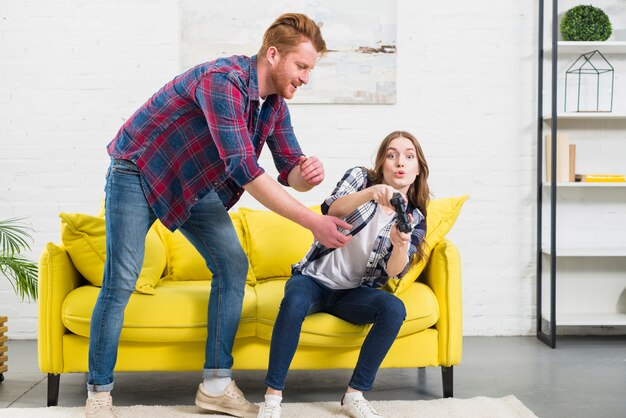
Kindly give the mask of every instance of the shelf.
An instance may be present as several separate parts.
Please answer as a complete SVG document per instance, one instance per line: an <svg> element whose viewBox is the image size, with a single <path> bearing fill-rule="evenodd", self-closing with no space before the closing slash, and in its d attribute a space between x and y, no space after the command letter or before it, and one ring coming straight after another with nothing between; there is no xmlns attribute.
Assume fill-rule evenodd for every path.
<svg viewBox="0 0 626 418"><path fill-rule="evenodd" d="M626 326L626 313L583 313L561 314L557 314L557 326ZM550 320L543 315L542 316L546 320Z"/></svg>
<svg viewBox="0 0 626 418"><path fill-rule="evenodd" d="M617 104L619 86L613 85L611 106L599 100L598 95L607 89L597 84L596 90L580 96L595 102L579 107L564 106L576 84L570 85L565 74L572 69L572 61L577 66L583 64L577 60L581 55L599 51L614 67L613 78L626 73L626 38L622 36L623 23L615 32L612 40L603 42L578 42L560 41L554 26L570 3L559 5L559 0L554 0L551 5L541 5L544 9L539 13L537 47L539 55L537 76L538 120L536 144L537 156L546 157L546 135L558 130L552 138L552 146L557 145L555 152L565 154L557 164L566 172L548 182L545 175L546 161L537 161L536 179L542 184L537 188L537 245L535 249L537 257L537 338L552 348L556 347L558 327L569 327L568 332L586 335L585 327L612 327L610 334L626 332L626 307L623 299L626 283L626 241L623 237L623 218L626 202L626 182L556 182L556 180L569 178L565 169L569 167L567 142L576 146L576 173L626 175L622 162L626 144L626 108ZM580 109L591 110L601 103L604 111L612 108L613 112L573 112L568 110ZM553 137L565 133L573 139L560 143ZM542 319L549 321L549 315L556 313L555 324L545 324ZM570 226L561 229L557 235L557 224ZM624 0L610 0L612 7ZM588 237L599 237L593 242L584 239ZM603 60L596 54L593 59ZM568 88L567 92L563 88L563 82ZM596 167L606 167L598 172Z"/></svg>
<svg viewBox="0 0 626 418"><path fill-rule="evenodd" d="M626 114L609 112L561 112L557 114L559 121L564 120L622 120L626 121ZM544 115L543 118L544 122L551 123L552 117L551 113L548 115Z"/></svg>
<svg viewBox="0 0 626 418"><path fill-rule="evenodd" d="M626 257L626 247L620 248L612 247L614 248L557 248L556 253L557 257ZM542 253L547 255L551 254L550 248L542 246Z"/></svg>
<svg viewBox="0 0 626 418"><path fill-rule="evenodd" d="M557 46L559 54L581 54L598 50L604 54L626 54L626 41L591 42L575 42L559 41ZM552 49L551 45L544 48L544 53L547 54L551 53Z"/></svg>
<svg viewBox="0 0 626 418"><path fill-rule="evenodd" d="M559 182L557 184L557 188L626 188L626 182ZM543 187L551 187L551 183L547 182L543 182Z"/></svg>

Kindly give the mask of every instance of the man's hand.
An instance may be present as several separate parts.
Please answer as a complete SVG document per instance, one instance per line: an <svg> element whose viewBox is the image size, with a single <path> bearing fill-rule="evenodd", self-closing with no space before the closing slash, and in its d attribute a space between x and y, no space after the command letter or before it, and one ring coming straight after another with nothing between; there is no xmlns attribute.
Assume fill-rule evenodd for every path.
<svg viewBox="0 0 626 418"><path fill-rule="evenodd" d="M338 248L347 244L352 237L351 236L347 236L338 231L338 227L348 230L352 229L352 225L335 217L326 215L320 215L318 220L311 226L310 230L318 241L323 245L329 248Z"/></svg>
<svg viewBox="0 0 626 418"><path fill-rule="evenodd" d="M310 188L314 187L320 184L324 179L325 175L323 166L321 162L318 158L313 156L311 157L300 156L299 165L300 170L300 174L303 180L308 184Z"/></svg>
<svg viewBox="0 0 626 418"><path fill-rule="evenodd" d="M288 219L310 230L318 241L325 246L332 248L341 247L350 241L351 237L343 235L337 228L340 227L348 230L352 228L351 225L333 216L321 215L317 214L304 206L287 193L279 184L265 173L264 173L244 186L244 189L250 193L253 197L267 208Z"/></svg>

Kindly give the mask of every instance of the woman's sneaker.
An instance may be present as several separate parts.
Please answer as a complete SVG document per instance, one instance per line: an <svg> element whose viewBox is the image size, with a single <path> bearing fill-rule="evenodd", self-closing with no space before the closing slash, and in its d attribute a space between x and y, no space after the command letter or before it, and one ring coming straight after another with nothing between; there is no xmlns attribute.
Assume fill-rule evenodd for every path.
<svg viewBox="0 0 626 418"><path fill-rule="evenodd" d="M280 403L269 402L264 402L261 406L257 418L281 418L281 407Z"/></svg>
<svg viewBox="0 0 626 418"><path fill-rule="evenodd" d="M353 418L383 418L383 416L376 411L374 409L366 399L362 398L360 399L356 399L350 402L342 402L341 409L349 416Z"/></svg>

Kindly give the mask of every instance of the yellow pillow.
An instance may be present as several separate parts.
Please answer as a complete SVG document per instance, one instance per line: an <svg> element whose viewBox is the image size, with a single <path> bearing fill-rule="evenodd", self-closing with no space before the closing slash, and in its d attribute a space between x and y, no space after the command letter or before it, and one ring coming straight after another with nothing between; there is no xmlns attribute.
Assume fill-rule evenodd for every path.
<svg viewBox="0 0 626 418"><path fill-rule="evenodd" d="M102 217L102 219L105 215L105 199L102 199L101 201L101 205L97 214L95 215L98 217Z"/></svg>
<svg viewBox="0 0 626 418"><path fill-rule="evenodd" d="M193 245L186 239L182 233L178 230L172 233L157 220L157 232L161 238L165 246L167 257L167 265L164 279L176 281L203 280L210 280L212 275L203 258ZM229 213L230 217L240 242L245 251L245 243L243 227L239 214L235 213ZM257 282L249 265L246 281L250 286Z"/></svg>
<svg viewBox="0 0 626 418"><path fill-rule="evenodd" d="M238 210L242 217L245 232L250 263L255 276L258 281L274 278L282 278L291 276L291 265L301 260L308 250L313 242L313 234L307 229L273 212L242 208ZM311 208L315 213L321 213L319 206Z"/></svg>
<svg viewBox="0 0 626 418"><path fill-rule="evenodd" d="M74 265L81 275L93 285L102 286L104 268L106 253L105 218L81 214L74 214L60 213L59 215L62 220L62 241ZM160 279L166 264L165 250L153 227L147 232L144 262L136 286L136 291L146 294L154 294L156 286Z"/></svg>
<svg viewBox="0 0 626 418"><path fill-rule="evenodd" d="M423 270L427 263L430 254L432 250L445 236L454 224L459 214L463 204L469 197L469 194L458 197L444 198L431 200L427 207L427 229L425 237L425 243L424 252L425 258L412 265L402 279L390 279L386 287L396 294L401 292L412 284L416 280Z"/></svg>

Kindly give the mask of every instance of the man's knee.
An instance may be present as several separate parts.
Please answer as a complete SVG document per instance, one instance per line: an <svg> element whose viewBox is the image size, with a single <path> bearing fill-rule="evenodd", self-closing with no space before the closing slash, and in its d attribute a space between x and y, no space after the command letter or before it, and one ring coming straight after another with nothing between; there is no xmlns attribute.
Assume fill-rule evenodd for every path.
<svg viewBox="0 0 626 418"><path fill-rule="evenodd" d="M237 246L233 249L229 259L233 263L233 267L238 269L238 271L244 278L247 274L249 265L247 256L241 247L242 246Z"/></svg>
<svg viewBox="0 0 626 418"><path fill-rule="evenodd" d="M221 253L217 257L217 268L221 271L227 272L228 277L237 277L246 278L248 271L248 265L249 265L247 256L240 245L233 245L224 245Z"/></svg>

